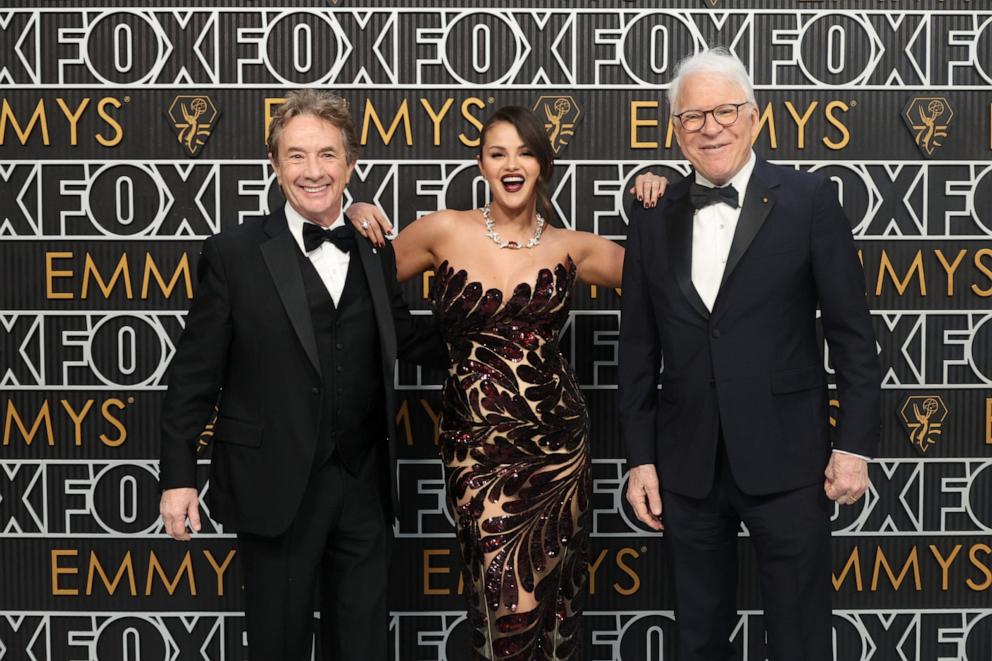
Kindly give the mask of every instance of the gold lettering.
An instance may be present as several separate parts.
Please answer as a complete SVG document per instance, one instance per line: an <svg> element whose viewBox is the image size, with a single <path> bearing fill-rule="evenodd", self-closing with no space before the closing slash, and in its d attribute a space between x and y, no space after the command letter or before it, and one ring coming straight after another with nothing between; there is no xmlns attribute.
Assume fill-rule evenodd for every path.
<svg viewBox="0 0 992 661"><path fill-rule="evenodd" d="M398 128L402 123L407 146L411 146L413 143L408 100L404 99L395 114L388 130L384 126L376 111L371 99L367 99L361 137L361 144L368 144L368 137L370 122L374 124L379 135L385 145L389 145Z"/></svg>
<svg viewBox="0 0 992 661"><path fill-rule="evenodd" d="M967 253L966 249L959 250L958 254L953 263L949 265L941 249L936 249L935 253L939 261L947 274L947 280L946 295L950 297L953 296L953 291L954 273Z"/></svg>
<svg viewBox="0 0 992 661"><path fill-rule="evenodd" d="M50 300L59 299L73 299L75 295L71 292L56 292L54 289L54 279L59 278L71 278L74 272L70 270L54 270L54 260L70 259L74 256L72 252L46 252L46 298Z"/></svg>
<svg viewBox="0 0 992 661"><path fill-rule="evenodd" d="M56 102L69 122L70 130L70 145L75 146L78 144L77 129L79 120L86 108L90 102L90 97L84 97L75 111L71 111L64 100L61 98L56 98Z"/></svg>
<svg viewBox="0 0 992 661"><path fill-rule="evenodd" d="M168 284L167 285L151 253L146 252L141 294L141 300L148 299L148 293L150 277L154 279L165 298L171 298L172 292L182 277L185 288L186 299L190 299L193 295L190 271L188 258L188 254L184 252L177 265Z"/></svg>
<svg viewBox="0 0 992 661"><path fill-rule="evenodd" d="M82 445L82 424L87 414L93 405L94 400L88 399L80 412L76 412L68 401L63 399L60 402L74 424L74 445L78 447Z"/></svg>
<svg viewBox="0 0 992 661"><path fill-rule="evenodd" d="M264 102L264 116L263 139L266 145L268 145L270 126L271 128L272 115L274 108L286 102L286 98L266 98Z"/></svg>
<svg viewBox="0 0 992 661"><path fill-rule="evenodd" d="M105 445L109 447L118 447L124 443L127 437L127 430L123 423L111 413L111 407L121 410L125 409L125 404L122 400L115 398L111 398L104 401L101 407L102 417L120 432L114 440L102 432L99 436L99 440Z"/></svg>
<svg viewBox="0 0 992 661"><path fill-rule="evenodd" d="M922 252L918 250L904 278L900 280L889 258L887 251L881 250L879 272L877 277L875 295L881 296L885 275L889 276L896 288L900 296L905 293L914 274L916 274L919 286L919 292L921 296L927 296L927 291Z"/></svg>
<svg viewBox="0 0 992 661"><path fill-rule="evenodd" d="M433 145L438 147L441 143L441 123L444 117L450 109L454 102L454 99L449 97L444 104L439 112L435 111L431 105L428 99L424 98L420 99L421 104L424 108L431 119L433 126Z"/></svg>
<svg viewBox="0 0 992 661"><path fill-rule="evenodd" d="M446 566L438 567L431 565L431 557L436 556L449 556L451 552L447 549L423 549L423 575L424 595L446 595L450 594L450 589L445 587L433 588L430 583L432 574L442 574L446 575L450 573L450 568Z"/></svg>
<svg viewBox="0 0 992 661"><path fill-rule="evenodd" d="M12 399L7 401L7 413L4 428L3 446L9 446L11 438L11 427L15 424L23 437L26 446L30 446L41 427L44 423L48 446L54 446L54 436L49 405L47 399L42 405L29 432Z"/></svg>
<svg viewBox="0 0 992 661"><path fill-rule="evenodd" d="M948 575L950 566L962 548L962 544L956 544L953 549L950 555L946 558L942 556L940 551L935 545L931 544L929 548L931 552L941 567L942 571L942 576L941 591L948 591L949 578Z"/></svg>
<svg viewBox="0 0 992 661"><path fill-rule="evenodd" d="M111 106L115 108L119 108L123 105L118 99L111 97L104 97L97 103L97 111L100 118L103 119L109 128L113 129L113 136L109 138L100 133L95 134L96 139L103 147L115 147L123 140L123 127L106 111L107 106Z"/></svg>
<svg viewBox="0 0 992 661"><path fill-rule="evenodd" d="M439 442L440 418L440 412L435 413L432 408L429 401L425 399L421 399L420 402L422 407L430 418L433 424L434 434L434 445L437 446Z"/></svg>
<svg viewBox="0 0 992 661"><path fill-rule="evenodd" d="M839 142L823 136L822 141L824 145L833 150L840 150L847 146L850 141L850 133L846 126L834 115L834 110L838 109L846 113L850 109L844 102L835 100L827 104L825 110L827 121L839 131L842 137Z"/></svg>
<svg viewBox="0 0 992 661"><path fill-rule="evenodd" d="M616 592L625 596L629 596L637 592L640 586L640 580L638 574L628 565L624 561L625 557L630 556L636 559L640 554L633 548L627 547L621 549L617 552L616 559L618 568L632 579L632 583L630 587L622 587L618 582L614 582L613 587Z"/></svg>
<svg viewBox="0 0 992 661"><path fill-rule="evenodd" d="M986 398L986 418L985 431L986 435L985 440L986 444L992 445L992 397Z"/></svg>
<svg viewBox="0 0 992 661"><path fill-rule="evenodd" d="M5 143L7 123L11 124L22 146L26 144L36 124L40 125L43 145L48 146L50 142L44 100L40 98L26 127L22 128L7 99L4 99L0 111L0 145Z"/></svg>
<svg viewBox="0 0 992 661"><path fill-rule="evenodd" d="M978 550L988 555L992 552L992 547L983 543L979 543L972 546L969 550L969 559L972 565L984 575L985 579L982 583L978 583L971 578L966 579L966 585L972 590L978 592L988 590L992 585L992 569L986 564L981 562L977 557Z"/></svg>
<svg viewBox="0 0 992 661"><path fill-rule="evenodd" d="M871 585L872 593L877 590L880 575L879 568L883 569L889 581L895 590L899 590L910 569L913 570L915 592L919 592L922 588L918 558L917 548L913 546L897 578L896 577L882 549L879 545L876 549L876 554Z"/></svg>
<svg viewBox="0 0 992 661"><path fill-rule="evenodd" d="M981 260L992 257L992 249L988 248L982 248L975 253L974 261L975 265L990 281L989 287L985 289L981 289L976 283L971 285L972 290L977 296L986 297L992 296L992 264L987 265Z"/></svg>
<svg viewBox="0 0 992 661"><path fill-rule="evenodd" d="M217 596L224 596L223 576L236 554L235 549L231 549L226 556L223 563L220 566L210 550L204 548L203 553L213 569L217 578Z"/></svg>
<svg viewBox="0 0 992 661"><path fill-rule="evenodd" d="M59 564L60 558L65 557L74 557L78 556L78 551L74 549L52 549L50 553L51 579L51 592L53 596L75 596L79 594L79 590L75 588L62 587L59 580L59 576L64 575L74 575L78 574L78 567L64 567Z"/></svg>
<svg viewBox="0 0 992 661"><path fill-rule="evenodd" d="M110 279L109 283L104 281L96 264L88 251L85 256L82 288L80 298L84 300L88 298L90 279L94 279L105 298L109 298L119 279L123 279L126 297L130 301L133 297L133 293L126 252L122 254Z"/></svg>
<svg viewBox="0 0 992 661"><path fill-rule="evenodd" d="M792 102L787 100L785 103L786 107L796 124L798 130L797 147L799 150L805 149L805 127L817 106L819 102L815 100L811 102L802 116L799 115Z"/></svg>
<svg viewBox="0 0 992 661"><path fill-rule="evenodd" d="M410 411L408 401L404 400L401 404L398 412L396 416L396 424L397 428L402 428L406 434L406 442L408 446L412 446L414 442L414 436L412 430L412 424Z"/></svg>
<svg viewBox="0 0 992 661"><path fill-rule="evenodd" d="M425 301L429 299L431 283L435 273L433 270L427 270L422 275L422 297Z"/></svg>
<svg viewBox="0 0 992 661"><path fill-rule="evenodd" d="M777 139L773 105L770 101L766 106L764 112L762 112L759 118L758 130L755 134L752 144L754 144L759 136L763 127L767 122L769 135L769 147L772 149L777 149Z"/></svg>
<svg viewBox="0 0 992 661"><path fill-rule="evenodd" d="M839 591L845 580L849 572L853 570L856 589L860 593L863 589L863 583L861 571L859 547L853 547L846 563L841 571L840 577L832 573L832 582L835 591Z"/></svg>
<svg viewBox="0 0 992 661"><path fill-rule="evenodd" d="M659 120L656 118L644 119L639 116L639 109L644 108L658 110L660 105L658 101L632 101L629 108L630 120L630 149L657 149L659 145L657 141L653 140L641 140L639 134L640 127L659 127Z"/></svg>
<svg viewBox="0 0 992 661"><path fill-rule="evenodd" d="M197 591L190 552L186 551L173 579L169 580L154 551L149 552L149 562L146 579L145 596L150 596L152 592L152 585L157 574L169 595L173 595L184 574L188 582L191 596L197 596Z"/></svg>
<svg viewBox="0 0 992 661"><path fill-rule="evenodd" d="M593 563L588 565L589 581L589 594L591 595L595 594L596 588L596 573L608 553L608 549L602 549Z"/></svg>
<svg viewBox="0 0 992 661"><path fill-rule="evenodd" d="M468 97L462 102L460 110L463 118L476 128L480 132L483 126L483 122L471 112L472 108L484 109L486 104L481 98L475 97ZM474 148L479 146L481 137L469 138L463 133L459 133L458 138L463 145Z"/></svg>
<svg viewBox="0 0 992 661"><path fill-rule="evenodd" d="M131 553L130 549L126 552L112 581L108 577L95 552L91 550L85 595L90 597L93 593L93 577L98 574L108 594L113 595L126 573L131 596L137 596L137 591Z"/></svg>

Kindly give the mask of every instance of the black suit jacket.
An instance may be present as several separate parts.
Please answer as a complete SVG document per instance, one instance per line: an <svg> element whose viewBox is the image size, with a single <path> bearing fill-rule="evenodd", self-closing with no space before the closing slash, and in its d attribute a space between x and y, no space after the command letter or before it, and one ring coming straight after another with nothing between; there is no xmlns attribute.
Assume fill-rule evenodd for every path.
<svg viewBox="0 0 992 661"><path fill-rule="evenodd" d="M283 209L261 219L209 238L203 244L197 275L199 285L169 372L169 385L161 413L161 488L196 487L196 443L219 400L219 413L213 434L212 467L223 463L224 485L212 483L206 497L213 516L237 531L275 536L289 526L300 504L318 444L317 434L324 387L310 312L299 264L299 247L289 230ZM369 243L359 239L351 259L360 259L371 292L381 348L382 379L385 386L384 401L368 403L380 407L387 421L390 468L395 464L395 414L394 369L396 357L439 366L447 365L443 344L431 321L419 321L410 314L396 283L394 254L390 245L375 251ZM395 506L395 480L388 479Z"/></svg>
<svg viewBox="0 0 992 661"><path fill-rule="evenodd" d="M798 488L824 480L823 471L831 448L825 368L815 322L818 305L839 391L840 417L832 447L868 456L876 455L879 441L881 375L871 320L865 297L865 279L834 185L820 176L772 165L758 158L747 189L721 286L711 314L706 308L691 282L693 210L688 201L692 175L671 186L659 205L651 210L633 205L624 268L619 360L619 409L629 465L657 464L662 488L693 497L704 497L711 488L721 425L734 476L745 493L764 494ZM660 396L656 384L663 358L664 366Z"/></svg>

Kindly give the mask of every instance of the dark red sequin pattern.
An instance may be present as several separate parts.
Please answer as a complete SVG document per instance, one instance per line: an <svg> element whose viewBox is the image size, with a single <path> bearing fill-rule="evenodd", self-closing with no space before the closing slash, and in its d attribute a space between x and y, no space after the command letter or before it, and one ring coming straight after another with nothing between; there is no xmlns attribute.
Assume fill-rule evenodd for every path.
<svg viewBox="0 0 992 661"><path fill-rule="evenodd" d="M570 367L558 349L558 336L567 318L576 269L570 257L565 263L540 270L534 283L519 283L506 301L500 289L485 290L463 270L456 271L445 262L437 270L431 300L450 352L451 364L443 395L440 444L463 557L470 578L468 616L473 629L473 659L498 659L508 661L576 659L582 644L577 632L586 590L589 482L588 421L586 406Z"/></svg>

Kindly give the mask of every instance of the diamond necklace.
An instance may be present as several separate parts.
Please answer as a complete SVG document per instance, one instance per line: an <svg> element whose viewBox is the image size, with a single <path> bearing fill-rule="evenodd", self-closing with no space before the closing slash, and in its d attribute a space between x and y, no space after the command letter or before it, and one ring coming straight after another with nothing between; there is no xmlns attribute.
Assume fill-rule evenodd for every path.
<svg viewBox="0 0 992 661"><path fill-rule="evenodd" d="M536 227L533 235L526 244L522 244L514 240L508 241L501 239L499 233L495 231L493 219L491 213L491 206L487 203L482 209L482 213L484 218L486 229L486 236L492 240L499 248L517 249L532 248L538 246L545 226L545 221L539 212L536 215Z"/></svg>

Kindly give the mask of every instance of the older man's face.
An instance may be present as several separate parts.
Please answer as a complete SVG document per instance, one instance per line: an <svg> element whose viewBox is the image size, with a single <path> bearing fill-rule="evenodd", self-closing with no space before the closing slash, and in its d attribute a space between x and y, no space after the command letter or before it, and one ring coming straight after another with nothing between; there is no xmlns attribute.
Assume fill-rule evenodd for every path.
<svg viewBox="0 0 992 661"><path fill-rule="evenodd" d="M332 224L340 213L343 193L352 173L354 164L348 163L346 146L342 130L330 122L310 115L301 115L290 119L283 129L278 142L278 154L268 154L279 183L286 198L295 210L305 218L325 226Z"/></svg>
<svg viewBox="0 0 992 661"><path fill-rule="evenodd" d="M721 126L709 112L705 116L705 123L700 131L687 132L677 119L675 123L677 141L686 157L700 174L716 185L724 185L749 161L752 142L758 131L757 110L751 103L740 107L737 120L729 126ZM675 113L681 113L690 110L711 110L723 104L737 104L746 100L746 93L735 83L724 78L708 74L696 74L683 80L680 86Z"/></svg>

